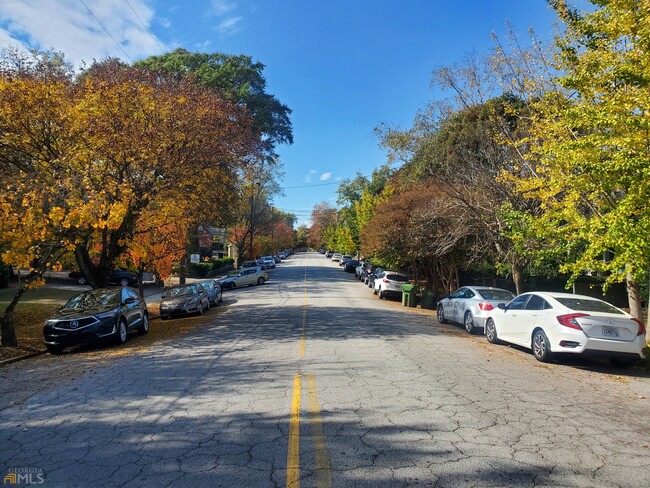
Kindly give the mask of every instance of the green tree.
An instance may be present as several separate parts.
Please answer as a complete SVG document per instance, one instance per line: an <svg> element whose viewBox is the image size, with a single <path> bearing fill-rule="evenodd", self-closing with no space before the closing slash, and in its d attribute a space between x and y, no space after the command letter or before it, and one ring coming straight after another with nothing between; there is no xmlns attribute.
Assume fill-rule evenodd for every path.
<svg viewBox="0 0 650 488"><path fill-rule="evenodd" d="M278 144L293 144L293 136L290 118L291 110L266 91L266 81L263 75L264 65L258 62L254 62L250 56L219 53L193 53L181 48L159 56L153 56L135 63L135 65L153 71L184 78L189 75L194 77L198 83L217 89L227 100L245 107L254 116L255 128L261 132L266 153L269 158L275 159L274 147Z"/></svg>
<svg viewBox="0 0 650 488"><path fill-rule="evenodd" d="M650 11L646 3L633 0L591 0L592 7L583 13L571 7L565 0L549 2L565 25L565 32L556 39L558 50L555 69L562 74L557 80L559 87L535 102L531 137L523 140L531 149L531 157L520 168L517 186L521 194L538 201L543 211L535 223L536 234L550 246L565 246L573 250L573 258L562 267L574 277L587 270L597 271L607 276L607 283L626 281L632 315L641 320L641 300L638 281L644 278L650 263L650 214L647 203L650 199L650 117L650 46L649 40Z"/></svg>

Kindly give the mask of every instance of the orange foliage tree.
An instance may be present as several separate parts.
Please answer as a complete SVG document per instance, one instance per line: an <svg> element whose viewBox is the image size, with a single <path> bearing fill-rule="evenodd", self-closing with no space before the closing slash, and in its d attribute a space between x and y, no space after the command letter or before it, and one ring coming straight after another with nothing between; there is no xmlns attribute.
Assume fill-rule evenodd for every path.
<svg viewBox="0 0 650 488"><path fill-rule="evenodd" d="M165 234L180 236L179 228L218 215L218 202L226 200L240 169L259 157L260 138L244 108L226 102L214 91L186 81L171 80L110 60L95 65L78 77L63 69L43 68L39 62L3 63L0 75L0 173L3 177L3 190L0 194L0 228L3 261L30 269L30 284L36 284L44 271L52 267L63 252L74 251L78 266L93 287L104 286L117 259L128 253L138 262L152 262L161 250L152 249L150 245ZM16 343L8 331L13 328L12 307L3 319L3 344ZM19 296L9 306L16 307Z"/></svg>

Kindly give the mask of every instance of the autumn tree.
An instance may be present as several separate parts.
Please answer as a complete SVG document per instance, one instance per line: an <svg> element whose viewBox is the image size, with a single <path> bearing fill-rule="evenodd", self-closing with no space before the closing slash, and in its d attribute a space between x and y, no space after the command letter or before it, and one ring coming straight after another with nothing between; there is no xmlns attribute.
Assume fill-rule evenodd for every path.
<svg viewBox="0 0 650 488"><path fill-rule="evenodd" d="M159 56L153 56L134 63L139 67L179 79L194 79L197 83L215 90L227 100L245 108L253 117L255 129L263 135L262 140L264 152L271 160L275 159L275 145L280 144L293 144L293 137L290 116L291 110L266 91L266 81L263 75L264 65L259 62L254 62L250 56L219 53L193 53L181 48Z"/></svg>
<svg viewBox="0 0 650 488"><path fill-rule="evenodd" d="M314 248L330 247L328 244L327 234L327 229L334 225L337 220L337 209L327 202L322 202L315 205L312 211L311 220L311 225L309 229L308 245Z"/></svg>
<svg viewBox="0 0 650 488"><path fill-rule="evenodd" d="M241 168L260 157L258 135L249 116L239 107L223 100L214 91L189 82L166 79L146 71L128 67L113 59L94 65L76 79L68 73L45 76L34 66L5 64L0 81L0 168L8 190L0 195L0 217L5 261L28 267L30 275L56 263L56 253L73 250L80 270L94 287L104 286L117 260L128 253L143 253L141 243L132 246L137 232L160 223L163 216L153 216L161 209L169 208L170 203L198 219L211 218L219 213L219 203L226 200Z"/></svg>

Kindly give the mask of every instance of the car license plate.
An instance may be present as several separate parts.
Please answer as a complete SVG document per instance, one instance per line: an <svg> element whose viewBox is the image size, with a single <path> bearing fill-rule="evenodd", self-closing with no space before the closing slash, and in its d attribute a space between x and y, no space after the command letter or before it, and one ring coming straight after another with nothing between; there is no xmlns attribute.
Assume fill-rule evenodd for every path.
<svg viewBox="0 0 650 488"><path fill-rule="evenodd" d="M603 327L602 329L602 333L604 337L619 337L619 333L617 328L607 327Z"/></svg>

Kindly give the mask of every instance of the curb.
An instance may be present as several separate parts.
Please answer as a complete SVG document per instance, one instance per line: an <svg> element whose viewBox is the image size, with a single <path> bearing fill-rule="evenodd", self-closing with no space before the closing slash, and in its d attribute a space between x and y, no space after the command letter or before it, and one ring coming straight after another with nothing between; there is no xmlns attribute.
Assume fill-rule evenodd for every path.
<svg viewBox="0 0 650 488"><path fill-rule="evenodd" d="M47 353L45 352L47 351L44 350L40 351L36 351L13 358L8 359L0 361L0 367L22 360L38 356Z"/></svg>

